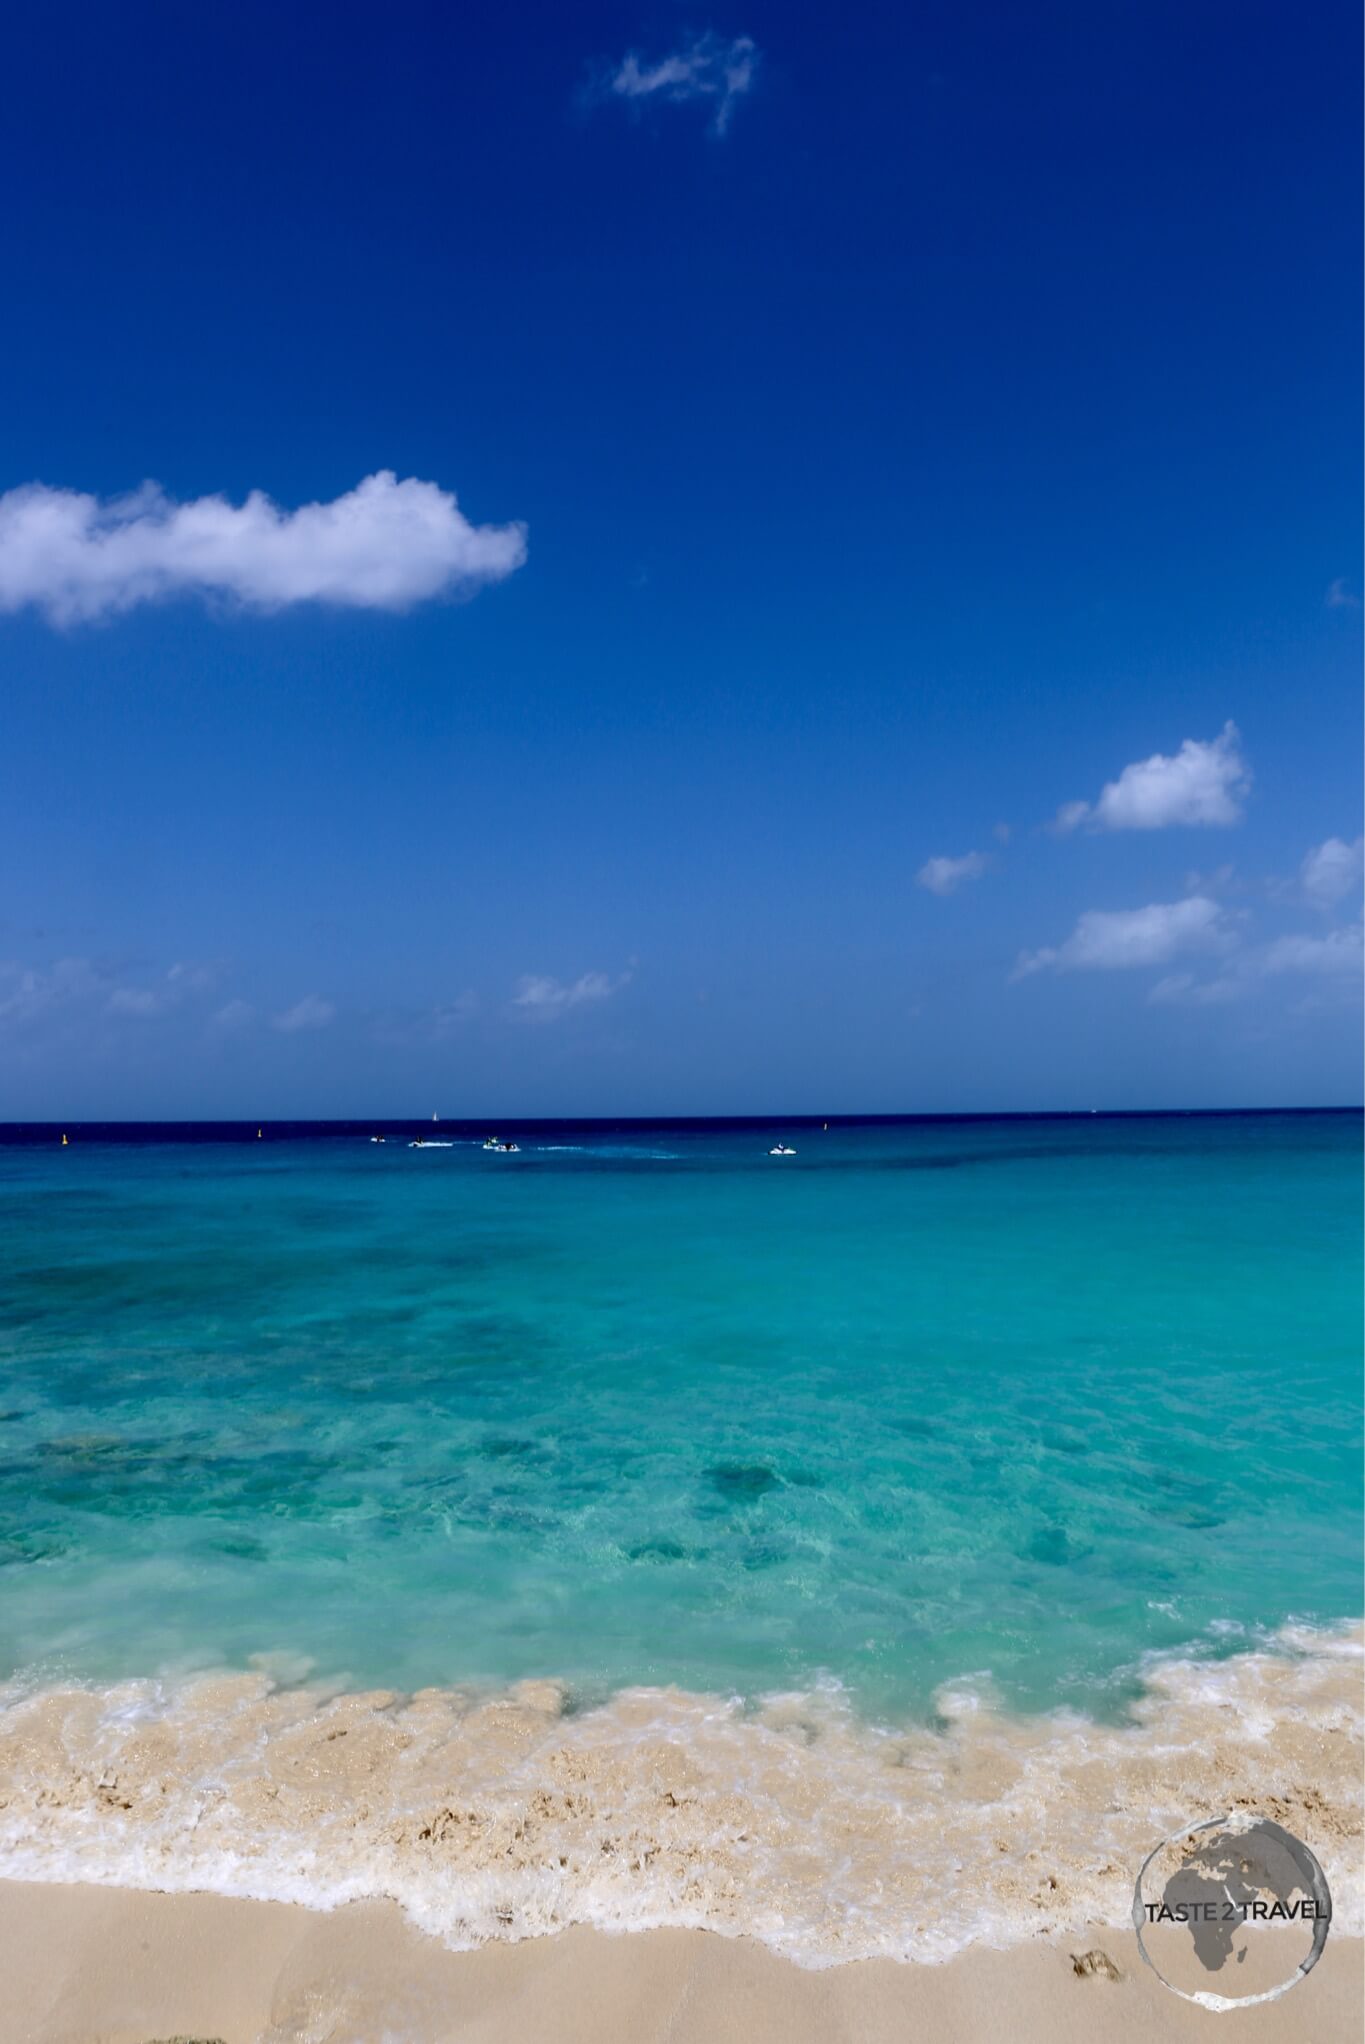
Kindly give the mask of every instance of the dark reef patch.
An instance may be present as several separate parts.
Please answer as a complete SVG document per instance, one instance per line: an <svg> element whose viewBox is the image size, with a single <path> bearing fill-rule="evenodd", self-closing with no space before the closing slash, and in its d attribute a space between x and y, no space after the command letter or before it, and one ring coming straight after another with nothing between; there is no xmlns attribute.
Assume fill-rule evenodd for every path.
<svg viewBox="0 0 1365 2044"><path fill-rule="evenodd" d="M724 1463L707 1468L706 1474L716 1489L722 1496L735 1501L745 1501L757 1498L778 1487L780 1480L774 1471L765 1465Z"/></svg>

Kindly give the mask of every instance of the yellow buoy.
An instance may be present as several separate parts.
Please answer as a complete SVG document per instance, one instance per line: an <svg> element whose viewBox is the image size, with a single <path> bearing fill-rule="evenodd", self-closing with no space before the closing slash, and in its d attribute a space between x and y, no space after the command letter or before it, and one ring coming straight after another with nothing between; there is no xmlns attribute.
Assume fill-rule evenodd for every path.
<svg viewBox="0 0 1365 2044"><path fill-rule="evenodd" d="M61 1139L62 1146L68 1146L68 1140L67 1135L63 1132Z"/></svg>
<svg viewBox="0 0 1365 2044"><path fill-rule="evenodd" d="M257 1139L261 1139L262 1135L262 1132L260 1128L258 1128L257 1133Z"/></svg>

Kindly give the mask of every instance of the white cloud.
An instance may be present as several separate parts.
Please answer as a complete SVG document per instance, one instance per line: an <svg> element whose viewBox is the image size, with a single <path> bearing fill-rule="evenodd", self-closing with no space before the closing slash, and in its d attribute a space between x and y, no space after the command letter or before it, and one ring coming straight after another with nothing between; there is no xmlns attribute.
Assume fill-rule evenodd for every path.
<svg viewBox="0 0 1365 2044"><path fill-rule="evenodd" d="M419 1010L392 1010L381 1013L373 1019L372 1027L375 1040L387 1044L408 1046L444 1042L469 1025L481 1011L482 1003L476 991L468 990L451 999Z"/></svg>
<svg viewBox="0 0 1365 2044"><path fill-rule="evenodd" d="M161 1016L211 990L221 977L222 967L213 963L182 961L173 964L159 981L151 985L116 985L110 995L107 1004L107 1011L112 1014L149 1019Z"/></svg>
<svg viewBox="0 0 1365 2044"><path fill-rule="evenodd" d="M304 997L291 1007L272 1018L272 1026L278 1031L289 1033L319 1029L328 1025L334 1020L336 1012L334 1005L313 993Z"/></svg>
<svg viewBox="0 0 1365 2044"><path fill-rule="evenodd" d="M481 1005L478 993L468 989L447 1003L439 1005L430 1011L427 1021L433 1036L443 1036L460 1027L478 1013Z"/></svg>
<svg viewBox="0 0 1365 2044"><path fill-rule="evenodd" d="M1330 584L1325 597L1326 606L1330 608L1338 608L1361 609L1360 599L1353 595L1344 577L1337 577Z"/></svg>
<svg viewBox="0 0 1365 2044"><path fill-rule="evenodd" d="M984 854L973 851L959 857L941 855L928 859L916 874L917 884L940 896L950 895L965 881L980 877L988 868L989 861Z"/></svg>
<svg viewBox="0 0 1365 2044"><path fill-rule="evenodd" d="M210 1018L214 1028L226 1031L238 1030L246 1027L255 1021L257 1012L252 1004L239 997L229 1001Z"/></svg>
<svg viewBox="0 0 1365 2044"><path fill-rule="evenodd" d="M1066 835L1081 825L1091 813L1091 805L1082 799L1062 804L1049 828L1057 835Z"/></svg>
<svg viewBox="0 0 1365 2044"><path fill-rule="evenodd" d="M190 1003L214 984L220 969L212 964L180 963L148 983L126 980L116 961L67 956L49 965L33 966L16 961L0 962L0 1025L20 1030L28 1026L56 1026L65 1019L104 1015L146 1021L166 1016Z"/></svg>
<svg viewBox="0 0 1365 2044"><path fill-rule="evenodd" d="M1228 951L1237 941L1224 909L1207 897L1193 896L1174 903L1149 905L1131 910L1083 912L1072 934L1061 946L1021 954L1013 978L1021 978L1049 968L1061 971L1129 969L1162 965L1191 951Z"/></svg>
<svg viewBox="0 0 1365 2044"><path fill-rule="evenodd" d="M110 994L110 975L86 958L70 957L58 961L49 967L30 967L13 960L0 964L0 1024L21 1028L46 1021L57 1012Z"/></svg>
<svg viewBox="0 0 1365 2044"><path fill-rule="evenodd" d="M160 1016L211 989L220 978L221 968L215 964L180 961L174 964L166 971L164 978L153 985L115 985L107 1002L107 1011L112 1014L148 1019Z"/></svg>
<svg viewBox="0 0 1365 2044"><path fill-rule="evenodd" d="M1256 959L1256 970L1265 975L1289 972L1318 975L1359 975L1362 968L1362 928L1357 924L1320 936L1294 934L1275 939Z"/></svg>
<svg viewBox="0 0 1365 2044"><path fill-rule="evenodd" d="M526 975L520 980L512 1005L534 1019L551 1020L578 1006L602 1001L610 997L629 981L631 974L626 972L614 981L602 972L586 972L573 982L565 983L548 976Z"/></svg>
<svg viewBox="0 0 1365 2044"><path fill-rule="evenodd" d="M1156 755L1125 767L1116 781L1107 783L1094 805L1080 800L1061 807L1052 828L1063 835L1081 826L1106 831L1159 829L1177 825L1230 825L1237 821L1252 776L1242 755L1237 727L1229 720L1218 737L1208 742L1186 739L1175 756Z"/></svg>
<svg viewBox="0 0 1365 2044"><path fill-rule="evenodd" d="M751 88L758 59L757 47L748 36L726 40L709 31L653 63L645 63L632 51L605 80L605 93L629 102L656 99L673 105L703 100L713 107L712 128L717 136L725 134L735 105Z"/></svg>
<svg viewBox="0 0 1365 2044"><path fill-rule="evenodd" d="M108 1009L110 1013L148 1019L156 1016L162 1012L164 1005L163 997L152 989L140 987L118 987L111 993L108 1003Z"/></svg>
<svg viewBox="0 0 1365 2044"><path fill-rule="evenodd" d="M1225 862L1213 870L1192 869L1186 873L1184 883L1186 892L1190 894L1218 895L1238 891L1240 887L1235 866L1232 862Z"/></svg>
<svg viewBox="0 0 1365 2044"><path fill-rule="evenodd" d="M1328 908L1352 893L1359 892L1365 872L1365 840L1358 838L1352 844L1334 836L1308 852L1301 864L1300 879L1303 892L1315 905Z"/></svg>
<svg viewBox="0 0 1365 2044"><path fill-rule="evenodd" d="M284 511L258 490L237 507L218 495L177 503L153 483L126 497L101 501L94 495L32 483L0 495L0 613L35 606L54 623L67 624L128 610L138 604L186 596L225 598L266 612L304 601L394 611L440 595L468 594L515 571L527 557L523 525L474 526L461 514L453 494L432 483L381 471L337 499Z"/></svg>
<svg viewBox="0 0 1365 2044"><path fill-rule="evenodd" d="M1198 982L1190 972L1165 976L1153 986L1148 996L1149 1003L1156 1005L1185 1005L1198 1006L1223 1005L1241 998L1248 984L1245 978L1225 975L1212 981Z"/></svg>
<svg viewBox="0 0 1365 2044"><path fill-rule="evenodd" d="M220 965L180 961L173 964L168 970L166 976L168 983L179 992L202 992L211 988L221 977L222 969Z"/></svg>
<svg viewBox="0 0 1365 2044"><path fill-rule="evenodd" d="M1170 976L1155 985L1148 999L1154 1003L1205 1006L1241 1000L1258 981L1290 975L1312 979L1328 989L1333 1000L1348 996L1360 983L1365 964L1360 923L1321 935L1291 933L1239 954L1228 969L1212 980L1198 982L1190 972ZM1315 998L1313 1006L1325 1005Z"/></svg>

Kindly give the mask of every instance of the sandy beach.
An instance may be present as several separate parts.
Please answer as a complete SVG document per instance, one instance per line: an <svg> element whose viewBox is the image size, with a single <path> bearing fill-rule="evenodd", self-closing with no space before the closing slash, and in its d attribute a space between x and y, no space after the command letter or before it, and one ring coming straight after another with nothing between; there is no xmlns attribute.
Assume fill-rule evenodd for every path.
<svg viewBox="0 0 1365 2044"><path fill-rule="evenodd" d="M799 1969L752 1942L681 1930L612 1936L586 1930L455 1954L413 1929L392 1905L365 1902L323 1914L293 1905L76 1886L0 1882L0 1940L6 1975L1 2044L367 2044L511 2044L532 2037L572 2044L846 2044L1012 2040L1020 2044L1185 2040L1217 2035L1217 2018L1169 1993L1140 1959L1131 1932L1108 1931L1091 1943L1045 1937L1006 1953L977 1948L940 1967L870 1961L813 1971ZM1335 2044L1359 2037L1365 1945L1334 1937L1315 1971L1276 2002L1238 2012L1235 2035L1248 2044Z"/></svg>

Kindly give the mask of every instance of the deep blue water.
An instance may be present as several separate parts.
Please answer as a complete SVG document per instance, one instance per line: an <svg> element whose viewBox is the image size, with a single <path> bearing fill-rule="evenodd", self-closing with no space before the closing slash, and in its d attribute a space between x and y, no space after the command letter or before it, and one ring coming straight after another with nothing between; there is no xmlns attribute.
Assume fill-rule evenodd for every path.
<svg viewBox="0 0 1365 2044"><path fill-rule="evenodd" d="M806 1123L521 1125L519 1156L486 1155L459 1124L412 1131L460 1139L447 1150L368 1141L372 1124L112 1130L0 1129L0 1664L102 1679L287 1653L327 1676L406 1686L553 1673L589 1697L634 1680L758 1691L836 1675L875 1710L923 1709L942 1679L987 1670L1014 1705L1116 1705L1149 1649L1245 1646L1290 1617L1323 1622L1360 1613L1361 1123L1355 1113ZM765 1154L784 1133L797 1157Z"/></svg>

